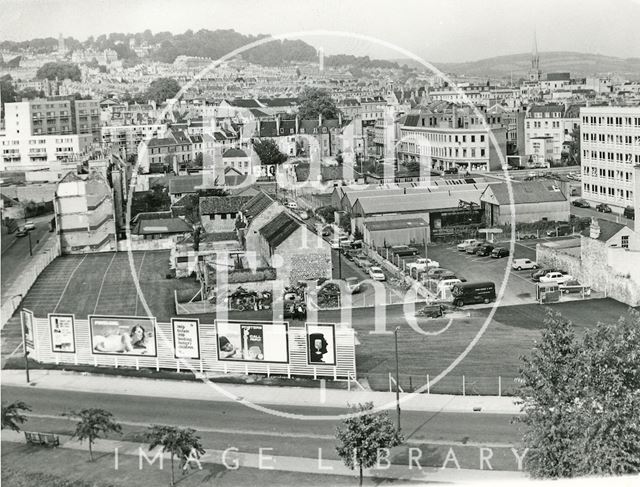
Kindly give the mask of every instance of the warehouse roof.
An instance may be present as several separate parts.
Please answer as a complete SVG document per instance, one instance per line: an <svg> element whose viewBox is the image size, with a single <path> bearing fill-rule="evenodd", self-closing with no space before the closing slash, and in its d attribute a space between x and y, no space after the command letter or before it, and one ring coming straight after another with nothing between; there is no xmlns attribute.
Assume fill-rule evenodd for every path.
<svg viewBox="0 0 640 487"><path fill-rule="evenodd" d="M425 193L394 195L387 195L370 196L358 198L353 207L354 214L362 216L366 215L386 213L402 213L421 212L457 208L459 207L460 200L479 204L481 191L478 189L473 190L459 191L452 190L450 191L440 191Z"/></svg>
<svg viewBox="0 0 640 487"><path fill-rule="evenodd" d="M273 219L262 227L260 230L261 235L266 239L271 248L276 248L288 238L300 227L300 223L295 220L285 212L282 212Z"/></svg>
<svg viewBox="0 0 640 487"><path fill-rule="evenodd" d="M513 195L513 204L525 204L549 202L561 202L566 201L566 198L554 181L529 181L528 182L516 183L511 184ZM511 204L511 200L508 189L508 183L491 184L482 195L493 194L499 205L506 205Z"/></svg>

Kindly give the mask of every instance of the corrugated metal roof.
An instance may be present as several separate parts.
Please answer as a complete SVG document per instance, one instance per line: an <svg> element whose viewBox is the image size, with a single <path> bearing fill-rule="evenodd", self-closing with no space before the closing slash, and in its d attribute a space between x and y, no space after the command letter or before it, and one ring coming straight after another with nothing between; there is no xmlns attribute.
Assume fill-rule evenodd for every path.
<svg viewBox="0 0 640 487"><path fill-rule="evenodd" d="M469 201L479 204L481 191L477 190L458 191L453 190L449 191L440 191L429 193L363 197L358 199L354 205L354 212L359 214L368 215L380 213L402 213L424 211L431 211L458 208L460 200Z"/></svg>
<svg viewBox="0 0 640 487"><path fill-rule="evenodd" d="M282 212L260 229L260 234L268 241L270 248L276 248L288 238L300 227L300 223L293 219L286 212Z"/></svg>
<svg viewBox="0 0 640 487"><path fill-rule="evenodd" d="M566 201L566 198L560 189L553 182L531 181L526 182L516 183L511 184L513 195L513 200L513 204L523 204ZM485 191L491 191L500 205L507 205L512 203L511 199L509 196L507 183L501 183L497 184L493 184Z"/></svg>
<svg viewBox="0 0 640 487"><path fill-rule="evenodd" d="M422 218L409 218L407 219L397 219L378 221L373 221L365 222L365 227L370 231L398 230L399 229L424 228L429 226L428 222Z"/></svg>

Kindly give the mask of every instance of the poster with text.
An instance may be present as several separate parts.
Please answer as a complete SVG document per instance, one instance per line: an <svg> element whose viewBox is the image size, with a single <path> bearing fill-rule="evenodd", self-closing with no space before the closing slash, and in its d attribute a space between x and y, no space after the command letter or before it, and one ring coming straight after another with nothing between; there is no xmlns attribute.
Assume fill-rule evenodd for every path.
<svg viewBox="0 0 640 487"><path fill-rule="evenodd" d="M307 323L306 327L307 345L307 356L309 365L336 365L335 336L335 324L315 324Z"/></svg>
<svg viewBox="0 0 640 487"><path fill-rule="evenodd" d="M219 360L230 361L237 361L283 363L288 363L289 359L288 348L288 324L284 322L254 322L232 321L216 321L218 356Z"/></svg>
<svg viewBox="0 0 640 487"><path fill-rule="evenodd" d="M74 315L70 314L48 314L51 339L51 347L53 352L64 353L75 353Z"/></svg>
<svg viewBox="0 0 640 487"><path fill-rule="evenodd" d="M23 335L23 339L24 345L28 348L34 349L34 332L33 323L34 315L32 311L23 308L21 315L22 321Z"/></svg>
<svg viewBox="0 0 640 487"><path fill-rule="evenodd" d="M92 348L94 354L155 357L157 353L155 318L126 316L95 316L89 316Z"/></svg>
<svg viewBox="0 0 640 487"><path fill-rule="evenodd" d="M174 318L171 320L172 324L174 345L174 358L200 359L199 338L199 319L178 319Z"/></svg>

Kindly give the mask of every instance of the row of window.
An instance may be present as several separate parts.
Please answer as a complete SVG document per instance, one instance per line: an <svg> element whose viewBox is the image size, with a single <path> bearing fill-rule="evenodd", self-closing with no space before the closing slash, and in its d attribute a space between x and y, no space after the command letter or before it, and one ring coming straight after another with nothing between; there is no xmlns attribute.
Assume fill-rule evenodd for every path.
<svg viewBox="0 0 640 487"><path fill-rule="evenodd" d="M636 164L640 164L640 154L635 154L627 153L598 151L583 149L582 153L583 159L606 161L610 163L617 162L615 163Z"/></svg>
<svg viewBox="0 0 640 487"><path fill-rule="evenodd" d="M610 169L600 168L593 166L583 166L583 174L586 176L606 178L619 180L624 181L628 183L632 181L633 176L631 172Z"/></svg>
<svg viewBox="0 0 640 487"><path fill-rule="evenodd" d="M634 127L640 127L640 117L633 117L611 116L582 116L582 122L585 124L597 125L601 126L603 125L623 127L623 126Z"/></svg>
<svg viewBox="0 0 640 487"><path fill-rule="evenodd" d="M623 145L631 145L633 144L640 145L640 135L633 136L629 135L620 135L606 134L598 133L600 134L586 132L582 134L582 140L586 142L598 142L612 144Z"/></svg>
<svg viewBox="0 0 640 487"><path fill-rule="evenodd" d="M625 190L618 188L611 187L585 183L583 186L583 193L596 195L607 196L612 198L623 199L629 201L633 200L633 191Z"/></svg>

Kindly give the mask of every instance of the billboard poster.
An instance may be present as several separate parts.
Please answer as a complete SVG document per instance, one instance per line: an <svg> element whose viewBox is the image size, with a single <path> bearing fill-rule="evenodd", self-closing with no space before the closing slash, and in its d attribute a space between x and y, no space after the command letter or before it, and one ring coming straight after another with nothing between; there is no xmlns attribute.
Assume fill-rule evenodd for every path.
<svg viewBox="0 0 640 487"><path fill-rule="evenodd" d="M218 356L219 360L228 361L285 363L289 362L288 343L288 324L284 322L230 321L216 321Z"/></svg>
<svg viewBox="0 0 640 487"><path fill-rule="evenodd" d="M157 353L155 318L127 316L105 316L91 315L89 321L93 354L155 357Z"/></svg>
<svg viewBox="0 0 640 487"><path fill-rule="evenodd" d="M53 352L62 353L75 353L74 316L71 314L49 314L48 316L50 329L51 341L51 348Z"/></svg>
<svg viewBox="0 0 640 487"><path fill-rule="evenodd" d="M28 348L34 349L34 332L33 323L34 315L32 311L26 309L22 309L21 316L23 339L24 346Z"/></svg>
<svg viewBox="0 0 640 487"><path fill-rule="evenodd" d="M176 359L181 358L196 359L200 359L199 338L199 319L185 319L171 318L174 344L174 356Z"/></svg>
<svg viewBox="0 0 640 487"><path fill-rule="evenodd" d="M307 349L307 357L309 365L336 365L335 336L335 324L316 324L306 323Z"/></svg>

